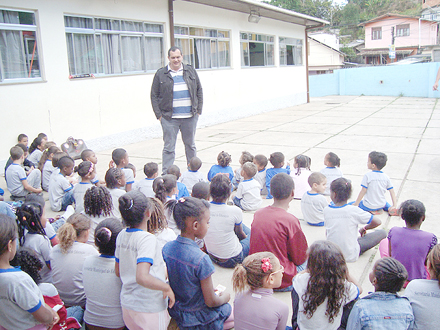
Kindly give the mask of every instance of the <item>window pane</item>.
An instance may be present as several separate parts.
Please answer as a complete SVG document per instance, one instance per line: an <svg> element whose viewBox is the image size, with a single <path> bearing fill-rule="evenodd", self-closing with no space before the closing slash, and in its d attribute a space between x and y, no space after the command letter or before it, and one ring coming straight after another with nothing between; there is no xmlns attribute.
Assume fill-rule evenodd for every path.
<svg viewBox="0 0 440 330"><path fill-rule="evenodd" d="M66 37L67 37L67 46L69 62L69 71L71 75L84 74L89 74L96 73L95 48L94 42L93 35L85 34L72 34L68 33Z"/></svg>
<svg viewBox="0 0 440 330"><path fill-rule="evenodd" d="M230 63L229 54L230 51L229 46L229 42L227 41L218 41L218 67L230 67Z"/></svg>
<svg viewBox="0 0 440 330"><path fill-rule="evenodd" d="M121 63L119 55L120 54L119 37L118 35L110 34L102 34L101 39L101 44L103 57L103 61L104 73L109 74L121 73Z"/></svg>
<svg viewBox="0 0 440 330"><path fill-rule="evenodd" d="M303 64L302 53L302 46L293 47L296 54L295 59L294 65L301 65Z"/></svg>
<svg viewBox="0 0 440 330"><path fill-rule="evenodd" d="M140 22L128 21L121 21L121 30L124 31L143 32L142 25L142 23Z"/></svg>
<svg viewBox="0 0 440 330"><path fill-rule="evenodd" d="M21 78L27 77L27 69L25 59L25 51L22 37L20 31L16 31L0 30L0 56L2 60L2 75L4 79Z"/></svg>
<svg viewBox="0 0 440 330"><path fill-rule="evenodd" d="M155 24L145 23L145 32L163 33L163 26L159 24Z"/></svg>
<svg viewBox="0 0 440 330"><path fill-rule="evenodd" d="M142 48L141 41L142 41L141 37L129 36L121 36L122 64L122 72L129 72L142 71Z"/></svg>
<svg viewBox="0 0 440 330"><path fill-rule="evenodd" d="M27 25L35 25L35 17L34 13L26 12L18 12L19 16L19 18L20 24Z"/></svg>
<svg viewBox="0 0 440 330"><path fill-rule="evenodd" d="M204 33L202 28L200 28L190 27L189 30L190 31L190 35L195 36L204 36Z"/></svg>
<svg viewBox="0 0 440 330"><path fill-rule="evenodd" d="M163 49L162 38L146 37L145 36L146 50L145 48L146 58L146 70L156 70L163 66Z"/></svg>
<svg viewBox="0 0 440 330"><path fill-rule="evenodd" d="M287 45L286 48L286 64L289 65L293 65L295 64L294 59L294 47L291 45Z"/></svg>
<svg viewBox="0 0 440 330"><path fill-rule="evenodd" d="M242 33L240 34L241 36L241 40L247 40L248 38L248 34L246 33Z"/></svg>
<svg viewBox="0 0 440 330"><path fill-rule="evenodd" d="M279 47L280 51L280 65L284 65L288 64L286 62L286 45L282 44L282 43L280 43ZM281 39L280 41L281 42Z"/></svg>
<svg viewBox="0 0 440 330"><path fill-rule="evenodd" d="M194 39L194 67L197 69L207 68L211 68L211 47L210 40L208 39Z"/></svg>
<svg viewBox="0 0 440 330"><path fill-rule="evenodd" d="M211 40L211 66L214 67L218 67L217 54L217 42L215 40Z"/></svg>
<svg viewBox="0 0 440 330"><path fill-rule="evenodd" d="M93 21L91 18L79 17L65 16L64 19L66 28L67 27L80 28L89 29L93 29Z"/></svg>
<svg viewBox="0 0 440 330"><path fill-rule="evenodd" d="M109 30L120 31L120 22L119 20L107 19L99 18L95 18L95 29L105 30Z"/></svg>
<svg viewBox="0 0 440 330"><path fill-rule="evenodd" d="M188 32L188 28L186 27L175 26L174 29L174 34L181 35L186 35L190 34Z"/></svg>
<svg viewBox="0 0 440 330"><path fill-rule="evenodd" d="M205 36L208 37L212 37L216 38L217 36L217 30L211 29L205 29Z"/></svg>
<svg viewBox="0 0 440 330"><path fill-rule="evenodd" d="M250 66L263 66L265 65L264 56L264 43L260 43L250 42L249 44L249 48Z"/></svg>
<svg viewBox="0 0 440 330"><path fill-rule="evenodd" d="M189 39L176 39L175 42L176 46L180 48L182 50L183 56L183 62L191 64L191 54L189 44Z"/></svg>
<svg viewBox="0 0 440 330"><path fill-rule="evenodd" d="M14 11L0 10L0 23L13 24L20 24L19 12Z"/></svg>
<svg viewBox="0 0 440 330"><path fill-rule="evenodd" d="M272 44L266 44L266 65L271 66L275 65L274 64L274 45Z"/></svg>
<svg viewBox="0 0 440 330"><path fill-rule="evenodd" d="M244 66L249 66L249 50L248 43L246 42L242 42L241 45L241 65Z"/></svg>
<svg viewBox="0 0 440 330"><path fill-rule="evenodd" d="M222 31L218 31L218 37L221 38L229 38L229 31L220 30Z"/></svg>

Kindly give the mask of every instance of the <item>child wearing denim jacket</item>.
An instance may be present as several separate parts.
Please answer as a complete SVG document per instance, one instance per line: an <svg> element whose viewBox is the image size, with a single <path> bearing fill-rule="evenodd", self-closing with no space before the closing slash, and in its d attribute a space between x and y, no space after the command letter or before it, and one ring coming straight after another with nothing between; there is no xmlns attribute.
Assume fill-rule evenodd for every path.
<svg viewBox="0 0 440 330"><path fill-rule="evenodd" d="M396 330L413 329L414 323L414 317L412 308L408 299L397 294L402 288L407 278L408 274L405 268L400 262L393 258L387 257L377 261L372 271L369 276L370 281L375 288L375 292L359 300L354 306L348 319L347 330L368 329L391 329Z"/></svg>

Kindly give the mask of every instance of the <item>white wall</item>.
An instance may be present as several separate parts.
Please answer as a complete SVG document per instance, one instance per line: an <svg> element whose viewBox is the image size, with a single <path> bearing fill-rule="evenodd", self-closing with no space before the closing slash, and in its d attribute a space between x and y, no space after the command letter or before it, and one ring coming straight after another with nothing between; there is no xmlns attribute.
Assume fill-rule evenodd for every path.
<svg viewBox="0 0 440 330"><path fill-rule="evenodd" d="M343 65L344 57L339 53L309 38L309 59L308 57L309 63L309 70L327 70L324 68L335 68L336 65L338 69Z"/></svg>
<svg viewBox="0 0 440 330"><path fill-rule="evenodd" d="M169 47L169 34L167 0L71 0L67 1L47 0L2 0L1 8L37 10L39 52L43 82L18 84L0 84L0 107L2 115L3 142L0 147L0 161L8 157L9 148L14 144L19 133L26 133L31 141L39 132L46 132L51 140L61 143L70 135L85 139L89 146L97 151L161 135L161 130L150 105L150 89L154 74L144 74L69 80L68 62L63 14L90 15L165 23L165 49ZM232 69L198 71L204 91L204 109L198 125L208 125L271 110L306 102L306 66L292 67L279 67L278 48L278 36L304 38L304 27L262 18L258 24L247 23L247 15L181 1L174 1L175 24L181 24L231 30ZM275 67L241 69L239 31L245 31L276 35Z"/></svg>

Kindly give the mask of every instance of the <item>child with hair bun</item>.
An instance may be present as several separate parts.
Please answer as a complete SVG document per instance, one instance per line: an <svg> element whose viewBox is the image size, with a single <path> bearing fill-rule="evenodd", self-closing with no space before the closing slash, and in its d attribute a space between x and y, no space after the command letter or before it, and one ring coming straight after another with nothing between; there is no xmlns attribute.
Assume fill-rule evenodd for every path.
<svg viewBox="0 0 440 330"><path fill-rule="evenodd" d="M169 309L170 314L176 321L181 330L195 329L200 330L211 330L232 329L233 321L229 319L233 309L228 303L231 294L222 292L216 295L213 287L212 278L215 269L208 255L201 251L194 239L203 239L208 229L210 215L209 208L210 204L204 200L191 197L178 199L173 209L173 216L181 233L176 240L166 244L163 249L163 254L167 267L170 284L176 296L176 304Z"/></svg>
<svg viewBox="0 0 440 330"><path fill-rule="evenodd" d="M119 208L124 222L128 227L120 232L117 238L115 254L116 259L115 268L116 275L122 280L121 301L124 323L130 329L137 329L166 330L170 320L167 310L167 304L171 308L174 304L174 294L170 286L166 283L165 264L155 235L148 232L148 221L151 215L152 207L147 197L139 191L131 191L119 198Z"/></svg>
<svg viewBox="0 0 440 330"><path fill-rule="evenodd" d="M427 269L430 275L431 280L421 279L412 280L408 285L403 295L408 298L412 306L415 320L414 327L416 329L436 329L440 323L440 306L439 302L440 294L440 245L435 245L427 256Z"/></svg>
<svg viewBox="0 0 440 330"><path fill-rule="evenodd" d="M243 262L235 267L232 279L234 291L238 292L234 302L234 326L235 330L254 329L279 330L285 330L288 319L289 311L289 307L283 302L273 297L273 289L281 286L284 269L275 255L270 252L260 252L247 256ZM244 290L249 286L249 290Z"/></svg>
<svg viewBox="0 0 440 330"><path fill-rule="evenodd" d="M96 169L93 163L89 161L84 161L74 168L74 172L78 174L81 178L80 182L74 186L73 191L73 197L75 201L75 212L80 213L84 211L84 196L87 190L95 185L90 181L96 176Z"/></svg>
<svg viewBox="0 0 440 330"><path fill-rule="evenodd" d="M95 244L99 251L100 255L95 255L87 257L84 262L83 269L83 278L84 290L87 298L86 309L84 315L84 320L86 324L86 328L90 330L113 329L122 330L125 326L122 315L122 310L120 300L120 295L122 284L121 279L115 275L115 258L116 240L118 235L123 229L121 221L115 218L108 218L100 223L96 228L95 233Z"/></svg>
<svg viewBox="0 0 440 330"><path fill-rule="evenodd" d="M413 329L414 323L414 317L412 308L408 299L397 294L402 288L407 278L407 272L404 266L394 258L387 257L378 260L375 264L372 271L369 276L370 281L375 288L375 292L370 294L356 302L350 313L347 326L347 330L375 329L391 329L395 330L406 329Z"/></svg>
<svg viewBox="0 0 440 330"><path fill-rule="evenodd" d="M217 160L218 164L212 166L209 171L207 177L209 182L210 181L211 181L213 177L220 173L224 174L228 176L229 180L233 181L232 180L234 177L234 173L232 169L229 165L231 163L232 159L230 154L224 151L223 151L218 154Z"/></svg>
<svg viewBox="0 0 440 330"><path fill-rule="evenodd" d="M305 271L296 275L293 281L292 300L293 312L292 321L292 325L295 330L297 326L302 330L309 330L322 329L335 330L340 327L343 314L343 307L348 303L358 298L363 289L360 286L349 274L348 269L343 254L337 245L329 241L316 241L309 247L308 256L307 267Z"/></svg>
<svg viewBox="0 0 440 330"><path fill-rule="evenodd" d="M327 168L323 168L320 172L327 177L327 185L324 194L325 195L329 196L330 194L330 186L333 181L338 178L343 177L343 174L339 167L340 167L340 159L335 153L331 152L327 153L324 160L324 164Z"/></svg>
<svg viewBox="0 0 440 330"><path fill-rule="evenodd" d="M415 200L407 200L401 204L400 209L401 217L406 223L406 227L395 227L391 228L388 234L388 252L390 256L400 261L405 267L408 273L408 281L415 279L426 279L428 274L425 268L425 263L428 253L437 243L437 238L434 234L420 230L421 225L425 219L425 208L422 202Z"/></svg>
<svg viewBox="0 0 440 330"><path fill-rule="evenodd" d="M58 235L60 243L53 248L50 255L50 259L53 277L53 283L57 289L61 298L67 307L76 306L84 307L86 303L86 298L83 283L83 264L85 259L89 256L98 255L97 249L87 243L91 226L91 220L83 214L75 213L67 219L66 223L58 229Z"/></svg>

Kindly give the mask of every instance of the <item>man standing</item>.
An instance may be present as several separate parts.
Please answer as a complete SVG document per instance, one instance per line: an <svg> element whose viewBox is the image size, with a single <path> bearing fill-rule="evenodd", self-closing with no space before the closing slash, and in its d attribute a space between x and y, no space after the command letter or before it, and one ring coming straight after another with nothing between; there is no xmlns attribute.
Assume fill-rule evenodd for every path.
<svg viewBox="0 0 440 330"><path fill-rule="evenodd" d="M174 164L175 156L175 148L177 135L180 130L185 149L186 159L188 164L191 158L196 156L195 135L198 118L202 111L203 101L203 93L199 78L196 71L192 66L182 64L182 56L181 49L174 46L169 49L168 54L169 64L165 67L161 68L156 72L151 89L151 101L154 112L158 120L160 120L162 126L164 146L162 156L162 173L166 174L169 167Z"/></svg>

